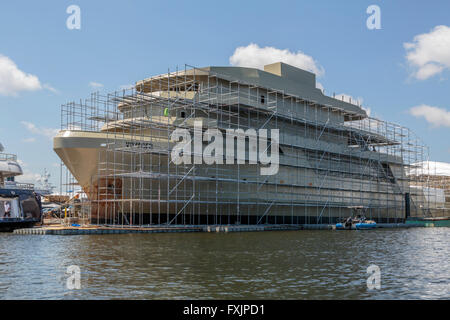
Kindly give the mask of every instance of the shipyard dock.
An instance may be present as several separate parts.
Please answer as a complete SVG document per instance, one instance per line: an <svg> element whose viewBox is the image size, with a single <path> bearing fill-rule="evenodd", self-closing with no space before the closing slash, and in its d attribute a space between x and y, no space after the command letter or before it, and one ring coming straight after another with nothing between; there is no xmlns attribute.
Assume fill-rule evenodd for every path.
<svg viewBox="0 0 450 320"><path fill-rule="evenodd" d="M199 226L189 226L185 225L175 226L163 226L165 225L147 227L143 227L97 226L84 226L76 227L72 226L54 225L39 227L16 229L13 233L19 235L96 235L119 234L150 233L177 233L200 232L218 233L239 232L284 231L317 230L336 230L335 225L327 224L304 224L302 225L221 225ZM386 223L377 225L377 229L386 228L399 228L434 227L430 224L426 225L414 223Z"/></svg>

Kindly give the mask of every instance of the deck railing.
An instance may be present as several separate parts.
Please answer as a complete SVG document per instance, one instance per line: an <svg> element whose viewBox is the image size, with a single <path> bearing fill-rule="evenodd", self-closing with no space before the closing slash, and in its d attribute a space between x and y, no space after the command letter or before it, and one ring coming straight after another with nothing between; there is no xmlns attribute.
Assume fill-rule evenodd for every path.
<svg viewBox="0 0 450 320"><path fill-rule="evenodd" d="M34 190L35 188L34 184L30 183L11 182L5 181L3 182L5 183L0 183L0 188L7 189L11 189L30 190Z"/></svg>
<svg viewBox="0 0 450 320"><path fill-rule="evenodd" d="M1 153L0 154L0 161L17 161L17 156L13 154Z"/></svg>

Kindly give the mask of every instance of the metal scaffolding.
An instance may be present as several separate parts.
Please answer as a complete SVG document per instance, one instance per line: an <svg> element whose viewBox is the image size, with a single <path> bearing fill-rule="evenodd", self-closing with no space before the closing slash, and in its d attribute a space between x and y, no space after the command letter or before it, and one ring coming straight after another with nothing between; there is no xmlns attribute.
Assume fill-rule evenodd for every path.
<svg viewBox="0 0 450 320"><path fill-rule="evenodd" d="M415 164L428 160L428 149L411 130L393 123L359 115L332 105L325 105L276 89L263 87L237 79L227 79L219 74L187 66L183 69L140 81L132 88L103 95L95 92L88 99L63 105L61 115L62 131L95 133L98 141L96 172L88 182L79 183L89 198L91 223L120 226L253 224L299 224L334 223L339 219L360 213L379 222L402 222L406 216L428 216L433 205L425 195L425 188L411 188L418 184L421 174L409 175L410 169L421 170ZM279 172L274 175L260 175L263 164L237 160L235 164L219 163L207 164L198 162L175 164L170 157L176 142L170 138L175 129L185 129L195 137L195 121L201 121L203 130L216 129L224 133L229 129L254 129L257 133L261 129L279 129ZM252 136L247 135L245 145L247 155ZM201 156L204 151L193 148L193 157ZM269 138L266 153L274 142ZM408 211L404 204L411 203Z"/></svg>
<svg viewBox="0 0 450 320"><path fill-rule="evenodd" d="M426 191L425 196L430 198L429 201L433 204L430 208L431 216L436 217L450 217L450 170L449 172L450 165L446 163L442 163L430 161L426 161L424 162L419 162L414 164L409 173L412 177L412 181L411 188L415 188Z"/></svg>

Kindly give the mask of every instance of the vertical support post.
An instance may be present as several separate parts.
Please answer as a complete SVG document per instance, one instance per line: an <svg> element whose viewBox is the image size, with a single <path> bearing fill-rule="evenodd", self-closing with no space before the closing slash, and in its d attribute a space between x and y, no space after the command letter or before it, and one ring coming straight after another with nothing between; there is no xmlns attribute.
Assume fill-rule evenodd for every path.
<svg viewBox="0 0 450 320"><path fill-rule="evenodd" d="M409 218L407 217L410 217L410 193L406 192L408 193L405 193L405 220Z"/></svg>

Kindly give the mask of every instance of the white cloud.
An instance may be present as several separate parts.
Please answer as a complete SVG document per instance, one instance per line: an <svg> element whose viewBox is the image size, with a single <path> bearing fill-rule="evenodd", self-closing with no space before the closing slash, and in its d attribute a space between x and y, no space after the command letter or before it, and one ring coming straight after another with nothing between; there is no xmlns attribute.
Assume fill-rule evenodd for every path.
<svg viewBox="0 0 450 320"><path fill-rule="evenodd" d="M412 75L419 80L424 80L429 78L442 72L446 69L450 69L450 27L443 25L435 27L431 32L422 34L415 36L412 43L404 43L404 47L407 51L406 58L408 62L413 68L414 70Z"/></svg>
<svg viewBox="0 0 450 320"><path fill-rule="evenodd" d="M54 93L58 93L58 91L50 85L46 83L42 85L39 79L36 75L28 74L18 68L16 64L10 58L0 54L0 95L9 96L16 96L22 91L35 91L45 89L50 91Z"/></svg>
<svg viewBox="0 0 450 320"><path fill-rule="evenodd" d="M102 84L97 82L93 82L93 81L89 83L89 86L93 88L102 88L105 86Z"/></svg>
<svg viewBox="0 0 450 320"><path fill-rule="evenodd" d="M47 90L51 91L52 93L59 94L59 91L51 86L52 85L47 84L43 84L43 86L42 87Z"/></svg>
<svg viewBox="0 0 450 320"><path fill-rule="evenodd" d="M17 182L28 183L36 183L40 178L41 176L42 175L31 172L28 168L27 170L28 164L23 161L19 159L17 161L21 167L23 172L23 174L19 176L15 177L15 179Z"/></svg>
<svg viewBox="0 0 450 320"><path fill-rule="evenodd" d="M30 183L37 184L38 181L40 180L41 176L40 174L37 174L27 170L24 170L22 175L16 177L15 180L18 182L26 183Z"/></svg>
<svg viewBox="0 0 450 320"><path fill-rule="evenodd" d="M31 132L32 133L39 135L42 135L51 139L59 132L59 129L47 128L39 128L34 124L30 122L25 121L21 121L21 124L25 126L27 130Z"/></svg>
<svg viewBox="0 0 450 320"><path fill-rule="evenodd" d="M0 54L0 94L7 96L15 96L21 91L33 91L42 89L41 83L36 75L28 74L19 69L15 63L9 58Z"/></svg>
<svg viewBox="0 0 450 320"><path fill-rule="evenodd" d="M364 99L360 97L356 98L348 94L342 93L341 94L337 94L335 95L335 99L336 99L350 103L358 105L362 104L363 100Z"/></svg>
<svg viewBox="0 0 450 320"><path fill-rule="evenodd" d="M15 177L16 182L27 183L31 183L35 185L35 187L38 186L42 186L42 184L45 178L45 174L41 174L33 172L35 170L30 170L28 163L18 159L17 162L18 162L22 169L23 174ZM56 163L54 163L53 166L56 167ZM59 168L59 163L58 166Z"/></svg>
<svg viewBox="0 0 450 320"><path fill-rule="evenodd" d="M22 139L22 142L28 143L35 142L36 140L36 138L32 137L30 138L28 138Z"/></svg>
<svg viewBox="0 0 450 320"><path fill-rule="evenodd" d="M323 93L324 91L324 87L321 83L316 81L316 88L320 89Z"/></svg>
<svg viewBox="0 0 450 320"><path fill-rule="evenodd" d="M369 116L370 118L371 114L371 109L372 108L368 107L361 106L362 109L366 112L367 116Z"/></svg>
<svg viewBox="0 0 450 320"><path fill-rule="evenodd" d="M23 169L23 174L19 176L15 177L15 179L17 182L26 183L38 184L42 177L42 175L40 174L34 173L27 169Z"/></svg>
<svg viewBox="0 0 450 320"><path fill-rule="evenodd" d="M433 125L433 127L438 127L442 126L446 127L450 127L450 112L445 109L427 105L423 104L422 105L411 108L410 111L411 114L416 117L423 117L429 123Z"/></svg>
<svg viewBox="0 0 450 320"><path fill-rule="evenodd" d="M364 107L362 106L363 100L363 98L361 97L356 98L348 94L343 93L335 95L335 99L336 99L350 103L354 104L355 105L361 106L362 109L366 111L367 114L370 118L371 112L371 108L369 107Z"/></svg>
<svg viewBox="0 0 450 320"><path fill-rule="evenodd" d="M324 75L324 70L312 57L305 54L300 51L296 52L292 52L287 49L278 49L274 47L267 47L261 48L256 44L252 43L245 47L237 47L229 60L231 65L235 66L250 67L261 69L263 70L264 66L265 65L278 62L282 62L314 73L318 76Z"/></svg>
<svg viewBox="0 0 450 320"><path fill-rule="evenodd" d="M118 87L122 90L132 89L134 86L133 84L130 84L126 85L122 85Z"/></svg>

